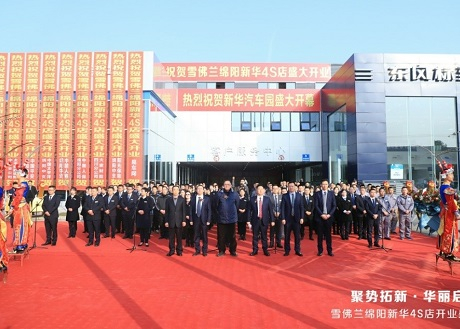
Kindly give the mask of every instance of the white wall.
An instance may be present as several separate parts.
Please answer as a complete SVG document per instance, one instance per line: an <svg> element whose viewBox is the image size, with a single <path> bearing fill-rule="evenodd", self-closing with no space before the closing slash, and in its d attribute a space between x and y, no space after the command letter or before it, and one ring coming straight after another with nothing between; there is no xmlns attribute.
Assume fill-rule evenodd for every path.
<svg viewBox="0 0 460 329"><path fill-rule="evenodd" d="M207 111L179 111L175 120L175 134L174 162L187 162L187 154L194 154L196 162L209 162L217 160L223 162L240 162L249 161L268 162L277 161L302 162L302 154L310 154L310 162L321 161L321 143L320 132L231 132L231 112L217 111L213 112ZM279 159L284 156L284 160Z"/></svg>

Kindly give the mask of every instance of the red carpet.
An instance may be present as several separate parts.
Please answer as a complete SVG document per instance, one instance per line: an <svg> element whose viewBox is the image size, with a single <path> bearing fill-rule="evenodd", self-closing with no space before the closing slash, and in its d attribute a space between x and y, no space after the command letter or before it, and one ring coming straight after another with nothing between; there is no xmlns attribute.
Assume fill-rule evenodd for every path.
<svg viewBox="0 0 460 329"><path fill-rule="evenodd" d="M456 265L452 277L447 263L442 261L435 267L435 238L414 232L414 241L399 240L385 241L393 250L387 253L382 250L368 251L367 242L353 237L347 242L333 236L334 257L316 257L316 241L302 240L303 258L292 255L283 258L283 250L266 258L262 253L254 257L247 255L252 250L250 241L238 242L238 258L227 256L218 259L212 251L208 257L192 257L193 249L185 248L184 257L166 257L168 243L154 234L149 248L140 247L132 253L125 250L133 243L118 236L114 239L102 239L100 247L85 247L86 235L82 233L82 222L76 239L67 239L67 223L63 222L59 224L59 237L57 246L46 249L33 249L21 268L19 261L10 261L8 283L0 285L0 328L271 328L347 328L370 325L379 328L458 328L460 317L460 265ZM351 290L364 292L363 302L351 303ZM397 290L407 290L407 301L394 302ZM44 229L42 221L38 224L37 245L44 242ZM449 291L450 297L448 302L438 302L438 291ZM377 292L377 302L366 302L366 290ZM380 302L380 290L389 290L390 302ZM433 290L436 298L430 302L424 300L424 292ZM210 246L215 246L215 228L210 234ZM334 319L333 310L339 310L340 319ZM454 290L459 294L457 301L453 300ZM345 318L348 309L352 318ZM407 310L408 316L402 317Z"/></svg>

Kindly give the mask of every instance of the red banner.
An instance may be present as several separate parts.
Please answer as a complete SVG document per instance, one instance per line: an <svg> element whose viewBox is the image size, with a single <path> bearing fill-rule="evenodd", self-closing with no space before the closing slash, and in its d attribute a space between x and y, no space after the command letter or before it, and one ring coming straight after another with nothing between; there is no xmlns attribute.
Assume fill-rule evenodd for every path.
<svg viewBox="0 0 460 329"><path fill-rule="evenodd" d="M162 63L155 65L154 72L155 81L170 81L225 82L238 82L242 81L261 82L327 82L331 77L331 64L325 64L272 63Z"/></svg>
<svg viewBox="0 0 460 329"><path fill-rule="evenodd" d="M118 185L123 183L125 168L124 162L125 160L125 138L124 134L125 120L124 111L126 103L125 99L126 83L126 52L113 52L111 58L111 93L109 122L110 128L109 159L109 185Z"/></svg>
<svg viewBox="0 0 460 329"><path fill-rule="evenodd" d="M56 184L55 168L56 166L55 160L56 150L55 146L56 142L56 123L57 105L56 100L57 78L57 71L58 53L44 53L43 78L42 105L41 118L40 122L41 126L40 155L39 178L40 184L47 186Z"/></svg>
<svg viewBox="0 0 460 329"><path fill-rule="evenodd" d="M75 57L75 53L61 53L60 58L59 89L59 107L58 116L57 149L57 171L56 169L57 180L56 184L58 189L68 189L71 184L72 178L72 143L73 103L74 79Z"/></svg>
<svg viewBox="0 0 460 329"><path fill-rule="evenodd" d="M178 89L178 110L195 111L275 111L280 112L307 111L312 112L320 111L320 90L315 89L289 90L249 90L245 89L215 90Z"/></svg>
<svg viewBox="0 0 460 329"><path fill-rule="evenodd" d="M6 126L6 158L13 161L13 166L9 167L9 169L5 171L5 187L10 187L15 178L14 171L14 165L21 162L20 158L22 151L22 147L19 146L22 144L23 116L23 96L25 53L10 53L10 69L8 111L8 119Z"/></svg>
<svg viewBox="0 0 460 329"><path fill-rule="evenodd" d="M126 180L132 183L142 181L143 169L142 165L143 161L143 83L142 79L143 73L143 52L129 52L128 79L128 98L127 121L127 133L126 140L128 141L127 145L128 149L127 148Z"/></svg>
<svg viewBox="0 0 460 329"><path fill-rule="evenodd" d="M23 141L26 145L22 149L22 158L28 170L28 178L36 184L39 183L36 181L39 169L38 157L39 153L37 148L39 145L39 116L38 118L40 99L39 101L40 87L41 55L40 53L28 53L26 56L26 77L25 92Z"/></svg>
<svg viewBox="0 0 460 329"><path fill-rule="evenodd" d="M92 158L91 181L92 186L105 186L107 179L107 140L108 98L107 94L108 90L108 60L109 54L106 52L98 52L94 54L93 94L93 106L92 127Z"/></svg>
<svg viewBox="0 0 460 329"><path fill-rule="evenodd" d="M6 101L6 85L7 79L8 57L8 53L0 53L0 154L5 155L4 146L5 137L4 139L5 128L4 130L6 120L5 116L6 112L5 113ZM4 175L0 172L0 182L1 184ZM3 166L3 161L0 161L0 165Z"/></svg>
<svg viewBox="0 0 460 329"><path fill-rule="evenodd" d="M77 60L76 79L77 83L76 88L76 107L75 130L75 149L74 176L75 187L80 190L84 190L90 181L89 171L90 161L89 155L91 151L90 146L90 141L91 137L90 130L91 106L91 98L90 100L91 89L92 52L79 52L77 55Z"/></svg>

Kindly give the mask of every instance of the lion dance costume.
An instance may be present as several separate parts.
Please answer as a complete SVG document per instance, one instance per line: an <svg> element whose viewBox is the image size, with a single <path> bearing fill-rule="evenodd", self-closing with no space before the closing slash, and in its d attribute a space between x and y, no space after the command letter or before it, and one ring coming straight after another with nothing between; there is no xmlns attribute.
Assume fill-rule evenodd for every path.
<svg viewBox="0 0 460 329"><path fill-rule="evenodd" d="M19 186L19 187L15 192L13 200L11 204L12 210L10 211L13 217L13 252L17 253L21 253L27 250L28 246L29 232L33 222L31 219L30 207L26 200L27 194L29 191L29 186L26 180L27 174L28 173L26 168L17 166L16 174Z"/></svg>
<svg viewBox="0 0 460 329"><path fill-rule="evenodd" d="M459 249L459 243L458 220L460 216L456 199L457 197L455 190L450 185L454 179L453 171L454 173L453 166L444 161L441 163L437 163L440 165L442 172L443 183L440 188L441 205L440 224L438 231L438 240L437 247L440 251L440 256L453 260L459 261L460 259L456 258L455 254Z"/></svg>

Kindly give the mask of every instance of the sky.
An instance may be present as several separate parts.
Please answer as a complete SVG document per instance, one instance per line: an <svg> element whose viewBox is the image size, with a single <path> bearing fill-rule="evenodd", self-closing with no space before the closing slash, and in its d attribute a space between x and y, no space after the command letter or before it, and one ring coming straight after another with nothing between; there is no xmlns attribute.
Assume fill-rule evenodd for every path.
<svg viewBox="0 0 460 329"><path fill-rule="evenodd" d="M459 24L460 0L431 1L425 0L316 0L233 0L229 1L209 0L128 0L10 0L0 2L0 52L91 51L154 51L161 62L228 62L343 63L354 53L460 53Z"/></svg>

